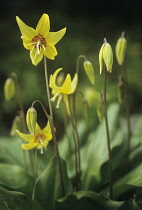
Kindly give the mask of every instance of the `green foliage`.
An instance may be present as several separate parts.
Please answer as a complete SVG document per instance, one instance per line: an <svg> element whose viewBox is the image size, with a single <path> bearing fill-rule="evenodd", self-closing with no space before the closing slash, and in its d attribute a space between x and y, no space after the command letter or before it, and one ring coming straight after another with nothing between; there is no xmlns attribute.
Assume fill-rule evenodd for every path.
<svg viewBox="0 0 142 210"><path fill-rule="evenodd" d="M42 206L44 210L51 210L55 208L54 205L56 199L62 197L60 183L60 178L58 172L57 158L53 158L43 172L39 177L36 182L34 190L34 199L38 201L41 206ZM72 191L72 185L70 181L67 176L66 166L65 161L61 160L61 162L63 173L63 177L65 189L65 193L69 195Z"/></svg>
<svg viewBox="0 0 142 210"><path fill-rule="evenodd" d="M37 202L36 202L32 200L26 195L20 192L10 191L9 191L5 189L0 187L0 210L26 210L24 209L29 210L42 210L42 209Z"/></svg>
<svg viewBox="0 0 142 210"><path fill-rule="evenodd" d="M1 204L0 209L8 209L13 210L17 209L21 210L25 208L33 210L36 209L52 210L50 209L81 210L92 209L125 210L127 209L138 210L142 208L142 183L141 148L142 134L141 130L142 124L142 116L134 116L132 120L132 125L131 150L129 167L129 171L126 173L126 164L127 150L126 143L127 132L124 119L119 120L120 112L119 105L115 103L110 105L108 109L109 126L111 139L111 144L113 163L113 185L114 199L113 201L108 198L109 186L108 157L106 137L104 123L103 121L93 132L88 133L88 125L87 121L81 120L78 124L78 129L80 138L81 154L82 191L75 192L74 149L72 135L72 129L69 124L67 131L68 139L66 135L62 140L59 141L59 149L61 157L62 157L61 162L64 180L66 197L62 198L61 193L59 176L58 171L57 161L53 154L53 148L49 145L48 149L43 156L39 154L39 176L36 181L31 175L31 166L29 162L27 162L28 171L26 170L23 161L23 156L21 148L21 142L19 138L0 138L0 186L3 187L0 197ZM31 195L34 200L36 201L31 201Z"/></svg>

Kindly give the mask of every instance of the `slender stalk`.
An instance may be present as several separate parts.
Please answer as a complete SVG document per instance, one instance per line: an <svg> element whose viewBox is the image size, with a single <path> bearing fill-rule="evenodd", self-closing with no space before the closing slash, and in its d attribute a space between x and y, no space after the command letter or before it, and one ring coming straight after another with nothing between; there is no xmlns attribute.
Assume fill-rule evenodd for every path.
<svg viewBox="0 0 142 210"><path fill-rule="evenodd" d="M109 166L110 182L109 189L110 199L113 199L113 178L112 174L113 176L112 171L112 157L111 153L110 140L109 128L108 123L107 109L107 105L106 92L106 70L105 68L104 75L104 91L103 89L104 97L104 107L105 123L106 128L107 142L108 151L109 159Z"/></svg>
<svg viewBox="0 0 142 210"><path fill-rule="evenodd" d="M51 119L49 122L50 122L51 129L53 138L54 146L57 160L59 173L60 178L60 182L62 194L62 196L65 196L64 183L62 169L60 158L58 147L54 128L53 114L51 102L50 96L49 85L48 80L48 76L47 65L46 58L44 55L44 61L45 77L46 85L47 95L49 106L50 113Z"/></svg>
<svg viewBox="0 0 142 210"><path fill-rule="evenodd" d="M17 89L17 96L20 109L21 119L22 117L22 124L23 130L26 134L27 127L26 126L25 113L23 104L22 100L22 96L19 83L18 78L16 74L16 73L13 72L11 75L14 79ZM24 150L22 150L24 162L24 166L26 170L28 168L27 164L26 155L26 151Z"/></svg>
<svg viewBox="0 0 142 210"><path fill-rule="evenodd" d="M86 56L82 55L80 55L79 57L78 55L76 66L76 72L78 75L79 67L79 62L80 58L84 58L84 60L87 60Z"/></svg>
<svg viewBox="0 0 142 210"><path fill-rule="evenodd" d="M76 93L74 93L73 96L73 109L74 123L74 128L76 136L77 146L78 160L78 167L79 174L78 177L79 175L78 180L79 189L81 189L81 162L80 147L80 143L78 131L77 127L77 123L76 110L76 103L75 96L76 98Z"/></svg>
<svg viewBox="0 0 142 210"><path fill-rule="evenodd" d="M126 64L126 60L124 63L124 76L126 84L125 83L126 98L126 111L127 127L128 132L127 141L127 160L126 171L128 171L129 167L129 159L131 147L131 127L130 118L130 114L129 99L129 95L128 82L128 78Z"/></svg>
<svg viewBox="0 0 142 210"><path fill-rule="evenodd" d="M38 176L38 159L37 148L35 148L35 158L34 156L35 162L35 178L39 177Z"/></svg>
<svg viewBox="0 0 142 210"><path fill-rule="evenodd" d="M73 135L75 150L75 161L76 177L76 190L80 190L80 185L81 187L80 180L80 159L79 154L78 150L79 152L79 147L78 142L76 129L74 117L74 112L72 104L72 101L73 103L72 98L74 96L70 95L69 98L69 102L70 114L70 118L73 129Z"/></svg>

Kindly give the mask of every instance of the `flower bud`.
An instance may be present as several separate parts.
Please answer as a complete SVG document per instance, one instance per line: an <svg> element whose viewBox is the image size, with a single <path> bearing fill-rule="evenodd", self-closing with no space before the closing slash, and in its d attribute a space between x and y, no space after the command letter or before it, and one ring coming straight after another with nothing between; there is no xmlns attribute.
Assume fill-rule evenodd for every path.
<svg viewBox="0 0 142 210"><path fill-rule="evenodd" d="M34 107L30 107L32 108L29 108L27 112L26 117L27 126L29 130L32 135L35 135L35 130L37 118L37 113Z"/></svg>
<svg viewBox="0 0 142 210"><path fill-rule="evenodd" d="M103 65L103 60L106 66L108 72L109 71L111 74L112 70L113 58L113 54L111 46L109 43L107 43L106 39L104 39L104 43L101 48L99 54L100 71L100 75L102 73Z"/></svg>
<svg viewBox="0 0 142 210"><path fill-rule="evenodd" d="M124 36L124 32L122 32L122 34L120 38L118 40L116 44L115 53L116 51L116 58L119 65L122 65L124 61L126 49L127 42Z"/></svg>
<svg viewBox="0 0 142 210"><path fill-rule="evenodd" d="M88 102L84 97L82 101L83 107L83 112L86 119L88 118L88 112L89 106Z"/></svg>
<svg viewBox="0 0 142 210"><path fill-rule="evenodd" d="M92 85L96 84L95 83L95 76L93 66L91 62L87 60L86 59L84 63L83 66L84 64L84 69Z"/></svg>
<svg viewBox="0 0 142 210"><path fill-rule="evenodd" d="M17 115L14 119L12 123L11 131L10 132L10 136L13 136L17 133L15 131L17 130L21 130L22 128L22 120L20 115Z"/></svg>
<svg viewBox="0 0 142 210"><path fill-rule="evenodd" d="M8 78L5 83L4 86L4 90L5 100L8 101L14 96L15 92L15 83L13 79L12 78Z"/></svg>

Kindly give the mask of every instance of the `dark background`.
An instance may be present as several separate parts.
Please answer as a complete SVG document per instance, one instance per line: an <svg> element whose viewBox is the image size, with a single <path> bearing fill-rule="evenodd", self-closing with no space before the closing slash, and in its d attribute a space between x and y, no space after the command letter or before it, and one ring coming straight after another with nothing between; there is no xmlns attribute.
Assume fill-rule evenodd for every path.
<svg viewBox="0 0 142 210"><path fill-rule="evenodd" d="M0 24L1 28L0 37L0 44L1 54L0 59L1 63L0 68L0 122L0 133L3 135L9 135L9 131L11 126L12 121L18 109L18 104L16 98L9 102L7 104L4 99L3 89L4 83L7 78L12 72L16 72L19 79L22 92L25 109L26 111L35 99L42 99L46 104L46 94L44 80L43 62L42 62L36 67L31 64L28 51L24 49L20 37L21 36L19 29L15 20L15 16L19 16L26 24L34 28L42 14L45 13L49 14L51 25L51 31L57 31L66 26L67 28L67 32L64 38L57 45L58 57L53 61L48 60L48 65L52 74L58 67L63 67L66 73L70 72L72 75L74 74L77 57L81 54L87 55L88 59L91 60L94 66L96 74L96 90L101 91L102 81L99 74L98 54L104 38L105 36L114 50L116 42L122 31L126 31L126 36L128 43L128 66L130 86L131 92L133 96L132 101L132 106L131 110L133 113L141 111L141 104L142 100L141 91L142 91L141 82L142 75L141 70L141 8L141 1L136 0L114 1L115 0L106 1L92 0L88 1L62 0L58 1L52 0L43 1L31 0L12 0L10 1L2 1L0 5ZM114 65L113 69L114 73L108 78L110 82L109 90L111 95L110 101L116 101L117 89L113 90L117 82L115 73L118 67L116 65L116 59L114 59ZM79 74L79 78L83 85L87 83L84 72ZM55 118L61 123L59 112L55 109ZM41 122L43 117L41 116Z"/></svg>

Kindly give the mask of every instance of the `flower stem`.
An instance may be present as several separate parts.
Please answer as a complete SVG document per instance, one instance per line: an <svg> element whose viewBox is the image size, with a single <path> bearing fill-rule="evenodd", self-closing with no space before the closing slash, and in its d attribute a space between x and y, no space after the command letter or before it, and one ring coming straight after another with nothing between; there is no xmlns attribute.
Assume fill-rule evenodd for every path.
<svg viewBox="0 0 142 210"><path fill-rule="evenodd" d="M22 121L22 124L23 130L26 134L27 129L26 125L25 114L24 108L22 100L22 96L19 83L18 79L17 74L13 72L11 75L14 79L16 85L17 91L17 96L20 109L20 113ZM27 167L26 152L25 150L22 150L24 162L24 166L27 171L28 165Z"/></svg>
<svg viewBox="0 0 142 210"><path fill-rule="evenodd" d="M110 199L113 199L113 178L112 174L113 176L112 171L112 157L111 153L110 140L109 128L108 123L107 109L107 105L106 92L106 70L105 68L104 75L104 88L103 92L104 96L104 107L105 123L106 128L107 142L108 151L109 159L109 170L110 180L109 191Z"/></svg>
<svg viewBox="0 0 142 210"><path fill-rule="evenodd" d="M131 145L131 127L130 118L130 114L129 99L129 95L128 82L128 78L126 64L126 60L124 63L124 73L125 83L126 99L126 111L127 127L128 132L127 141L127 158L126 171L128 171L129 167L129 160Z"/></svg>
<svg viewBox="0 0 142 210"><path fill-rule="evenodd" d="M58 147L54 128L53 114L51 102L50 95L48 80L48 76L47 67L46 57L44 55L44 64L45 74L46 88L48 101L50 113L50 119L49 123L50 121L51 131L52 133L54 146L57 160L59 173L60 178L60 182L62 195L63 197L65 196L64 183L62 169L60 158Z"/></svg>
<svg viewBox="0 0 142 210"><path fill-rule="evenodd" d="M76 72L78 75L79 69L79 64L80 58L84 58L82 59L87 60L86 56L82 55L80 55L79 57L78 55L76 66Z"/></svg>
<svg viewBox="0 0 142 210"><path fill-rule="evenodd" d="M76 189L79 190L81 189L81 171L80 156L80 145L78 132L77 128L76 117L75 99L75 94L69 96L70 102L69 100L70 108L70 117L73 129L73 133L75 148L75 157L76 173L76 178L77 180L76 185Z"/></svg>

